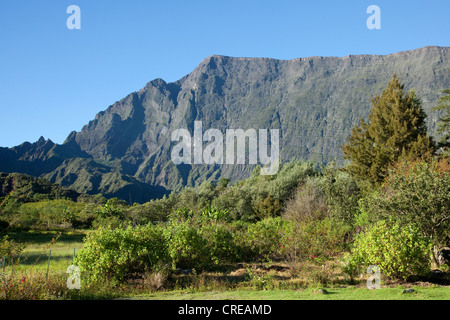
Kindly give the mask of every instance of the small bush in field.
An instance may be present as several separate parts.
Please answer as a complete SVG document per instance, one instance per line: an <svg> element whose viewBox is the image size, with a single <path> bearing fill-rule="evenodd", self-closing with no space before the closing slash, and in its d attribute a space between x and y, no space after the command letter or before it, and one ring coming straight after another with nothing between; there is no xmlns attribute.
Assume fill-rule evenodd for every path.
<svg viewBox="0 0 450 320"><path fill-rule="evenodd" d="M255 272L250 268L246 268L248 277L251 284L258 290L273 290L275 286L275 283L273 274L258 274Z"/></svg>
<svg viewBox="0 0 450 320"><path fill-rule="evenodd" d="M232 230L223 225L213 225L209 226L202 227L202 232L206 240L210 258L212 263L216 264L230 262L234 262L238 260L240 256L240 248L236 244L235 240L235 236Z"/></svg>
<svg viewBox="0 0 450 320"><path fill-rule="evenodd" d="M106 228L101 228L94 233L88 235L85 241L84 247L79 251L75 259L75 264L79 266L82 272L87 272L89 280L99 280L103 278L120 280L128 277L134 273L143 273L168 260L167 251L167 240L163 229L157 226L148 225L133 229L129 227L125 229L121 228L114 229Z"/></svg>
<svg viewBox="0 0 450 320"><path fill-rule="evenodd" d="M294 261L309 260L318 257L333 257L345 251L347 244L347 235L351 228L341 220L329 217L322 219L310 219L297 223L291 225L284 234L282 240L282 248L279 252L280 256L289 261Z"/></svg>
<svg viewBox="0 0 450 320"><path fill-rule="evenodd" d="M362 192L355 179L348 173L340 171L334 167L334 163L331 163L324 168L320 179L318 179L316 183L319 188L323 190L328 208L331 216L345 221L347 223L352 224L354 218L358 211L358 200L362 197Z"/></svg>
<svg viewBox="0 0 450 320"><path fill-rule="evenodd" d="M396 222L388 222L382 219L371 228L365 232L358 235L355 240L351 258L349 263L350 269L355 269L361 266L367 267L371 265L376 265L380 267L381 273L392 279L406 279L410 276L415 275L424 275L430 268L430 243L426 238L422 237L417 229L410 225L403 226Z"/></svg>
<svg viewBox="0 0 450 320"><path fill-rule="evenodd" d="M185 222L183 223L173 223L166 231L169 238L168 253L171 259L172 267L175 268L203 269L210 264L210 260L209 249L207 245L207 242L199 228L190 225Z"/></svg>
<svg viewBox="0 0 450 320"><path fill-rule="evenodd" d="M268 258L275 255L279 251L282 246L282 240L291 223L284 221L281 217L275 218L267 218L256 223L248 225L245 236L246 237L244 246L247 246L252 256L259 258Z"/></svg>
<svg viewBox="0 0 450 320"><path fill-rule="evenodd" d="M0 259L11 259L20 255L25 248L25 245L21 243L17 243L13 240L9 240L8 236L6 235L0 239ZM4 261L1 262L4 263Z"/></svg>
<svg viewBox="0 0 450 320"><path fill-rule="evenodd" d="M323 218L325 219L314 221L314 220L306 222L301 226L301 232L299 241L304 244L305 248L309 248L310 252L317 256L331 257L336 255L345 250L346 243L346 237L351 228L346 223L339 219L333 218Z"/></svg>

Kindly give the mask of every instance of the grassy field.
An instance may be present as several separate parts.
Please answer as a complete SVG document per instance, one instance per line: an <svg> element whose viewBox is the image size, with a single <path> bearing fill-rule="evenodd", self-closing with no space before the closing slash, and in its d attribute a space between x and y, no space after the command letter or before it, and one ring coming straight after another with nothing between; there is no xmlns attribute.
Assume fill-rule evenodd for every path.
<svg viewBox="0 0 450 320"><path fill-rule="evenodd" d="M21 243L26 243L26 246L20 258L20 264L17 270L26 270L31 268L35 272L46 272L48 266L49 272L64 272L71 263L74 255L83 245L83 239L87 233L83 231L66 232L61 234L58 239L58 232L54 231L42 232L17 232L8 233L9 238ZM57 239L53 244L52 239Z"/></svg>
<svg viewBox="0 0 450 320"><path fill-rule="evenodd" d="M410 287L415 291L411 293L403 293L403 290L407 287L399 286L395 288L382 288L375 290L370 290L366 288L347 287L345 288L329 288L323 289L324 293L321 293L316 289L311 288L295 290L256 291L248 290L201 292L169 292L144 295L138 295L130 298L141 300L450 300L450 286L440 286L420 287L416 286Z"/></svg>

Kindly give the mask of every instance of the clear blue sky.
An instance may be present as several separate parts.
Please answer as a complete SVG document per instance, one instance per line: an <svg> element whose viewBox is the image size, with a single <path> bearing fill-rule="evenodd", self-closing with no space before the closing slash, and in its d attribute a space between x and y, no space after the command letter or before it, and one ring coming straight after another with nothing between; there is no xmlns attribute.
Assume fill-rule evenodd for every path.
<svg viewBox="0 0 450 320"><path fill-rule="evenodd" d="M168 82L177 80L190 72L207 56L215 54L243 57L265 57L285 59L313 56L345 56L351 54L387 54L431 45L450 46L450 0L341 0L318 0L314 1L290 0L167 0L163 1L149 0L2 0L0 10L0 147L10 147L26 141L35 142L41 135L61 144L72 130L78 131L100 111L156 78L162 78ZM375 4L381 8L381 30L369 30L366 26L368 6ZM73 4L81 8L81 30L69 30L65 24L69 16L66 12L67 7Z"/></svg>

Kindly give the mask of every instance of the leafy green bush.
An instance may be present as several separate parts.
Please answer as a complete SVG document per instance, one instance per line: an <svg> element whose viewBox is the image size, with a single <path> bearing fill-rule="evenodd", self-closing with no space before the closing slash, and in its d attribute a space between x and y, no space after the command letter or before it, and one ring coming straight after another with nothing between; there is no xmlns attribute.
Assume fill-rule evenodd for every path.
<svg viewBox="0 0 450 320"><path fill-rule="evenodd" d="M224 225L211 225L203 227L202 231L206 240L210 258L212 263L216 264L230 262L235 262L241 257L241 253L242 249L237 244L235 240L235 234L233 229L228 226Z"/></svg>
<svg viewBox="0 0 450 320"><path fill-rule="evenodd" d="M207 242L202 233L202 230L197 227L191 225L187 222L178 223L174 222L166 228L166 236L170 239L168 249L169 256L170 256L173 268L194 269L200 270L205 268L210 265L211 262L208 250Z"/></svg>
<svg viewBox="0 0 450 320"><path fill-rule="evenodd" d="M274 199L278 200L282 203L291 196L297 187L306 181L309 177L313 177L317 175L316 165L311 162L292 161L282 166L280 170L277 174L273 179L267 181L267 188L268 194L271 194Z"/></svg>
<svg viewBox="0 0 450 320"><path fill-rule="evenodd" d="M101 227L112 228L112 229L121 227L127 225L125 217L125 212L128 208L127 203L117 198L113 198L108 200L105 204L101 205L99 209L95 211L96 217L93 223L94 230Z"/></svg>
<svg viewBox="0 0 450 320"><path fill-rule="evenodd" d="M284 220L280 217L274 218L267 218L256 223L249 224L246 232L242 235L244 237L242 245L246 250L248 257L268 259L271 257L276 257L276 253L278 253L283 244L283 240L286 234L288 234L293 224Z"/></svg>
<svg viewBox="0 0 450 320"><path fill-rule="evenodd" d="M227 188L215 197L211 202L215 207L229 210L230 219L239 220L254 222L259 219L276 216L280 214L286 200L290 198L298 186L302 184L309 177L316 176L317 172L313 164L309 162L292 161L282 166L277 174L272 176L266 176L260 175L260 167L258 167L252 172L251 177Z"/></svg>
<svg viewBox="0 0 450 320"><path fill-rule="evenodd" d="M25 203L20 205L16 211L8 216L9 222L13 228L26 230L31 229L52 230L78 228L87 228L91 227L93 221L96 216L94 212L97 205L87 203L75 202L68 200L45 200L45 201Z"/></svg>
<svg viewBox="0 0 450 320"><path fill-rule="evenodd" d="M312 260L323 257L327 258L336 256L345 251L349 241L348 236L351 227L340 219L327 217L322 219L310 219L291 224L285 231L281 239L282 244L277 253L283 259L290 262L306 260Z"/></svg>
<svg viewBox="0 0 450 320"><path fill-rule="evenodd" d="M109 228L113 229L118 228L127 227L128 225L124 220L117 216L110 216L108 217L98 217L93 221L92 225L93 229L105 228Z"/></svg>
<svg viewBox="0 0 450 320"><path fill-rule="evenodd" d="M430 243L426 238L422 237L417 229L410 225L401 225L397 222L389 222L385 220L380 220L373 227L366 231L357 235L354 244L351 258L349 262L349 269L356 269L362 266L378 265L382 273L390 278L405 279L413 275L422 275L429 271L430 265Z"/></svg>
<svg viewBox="0 0 450 320"><path fill-rule="evenodd" d="M331 163L322 170L322 175L317 183L318 187L322 189L325 195L326 203L332 216L341 219L350 224L353 224L354 218L358 211L358 201L362 196L362 192L358 186L356 181L350 174L341 171L335 167L334 163Z"/></svg>
<svg viewBox="0 0 450 320"><path fill-rule="evenodd" d="M229 220L228 210L221 210L211 206L209 206L201 212L202 217L205 222L207 223L211 222L216 223L220 221L225 221Z"/></svg>
<svg viewBox="0 0 450 320"><path fill-rule="evenodd" d="M350 230L350 226L341 220L339 219L327 217L321 220L314 220L306 222L300 225L300 231L298 241L302 244L303 248L308 250L312 255L317 256L332 257L344 251L347 243L346 240L348 234Z"/></svg>
<svg viewBox="0 0 450 320"><path fill-rule="evenodd" d="M258 218L263 219L269 217L273 217L278 216L281 210L280 201L276 199L273 199L271 195L270 194L264 199L260 198L256 200L256 201L255 205Z"/></svg>
<svg viewBox="0 0 450 320"><path fill-rule="evenodd" d="M256 218L256 214L254 209L252 205L252 195L241 185L234 185L236 186L229 187L219 196L213 200L212 205L217 208L226 208L229 213L229 217L231 220L254 221Z"/></svg>
<svg viewBox="0 0 450 320"><path fill-rule="evenodd" d="M109 279L121 280L131 276L135 273L142 273L153 270L161 265L169 262L169 258L167 252L168 243L164 229L158 226L147 225L134 228L129 227L125 229L121 228L112 229L110 228L101 228L87 236L84 246L78 253L75 259L75 264L79 266L81 270L87 272L88 279L93 281L100 280L104 278Z"/></svg>
<svg viewBox="0 0 450 320"><path fill-rule="evenodd" d="M22 252L25 248L25 245L22 243L17 243L13 240L9 240L8 235L4 236L0 239L0 259L4 259L11 260L18 257ZM1 264L5 266L5 261L1 260Z"/></svg>
<svg viewBox="0 0 450 320"><path fill-rule="evenodd" d="M123 214L125 220L129 221L132 226L143 225L150 223L154 223L167 221L169 216L170 211L167 198L163 198L165 199L153 200L144 204L133 204L133 206L126 208Z"/></svg>
<svg viewBox="0 0 450 320"><path fill-rule="evenodd" d="M371 214L380 218L393 217L398 220L403 224L415 224L422 235L433 241L433 245L446 245L445 241L450 227L450 166L449 159L442 159L429 162L425 161L415 161L411 162L405 161L398 163L395 169L390 171L390 175L388 178L382 191L367 199L367 208Z"/></svg>

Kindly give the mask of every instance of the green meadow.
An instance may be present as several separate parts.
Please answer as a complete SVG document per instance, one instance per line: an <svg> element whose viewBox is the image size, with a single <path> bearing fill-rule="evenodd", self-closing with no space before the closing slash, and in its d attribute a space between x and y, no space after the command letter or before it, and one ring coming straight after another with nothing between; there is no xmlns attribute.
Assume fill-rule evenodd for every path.
<svg viewBox="0 0 450 320"><path fill-rule="evenodd" d="M27 232L14 232L8 233L8 237L16 242L25 243L26 247L20 256L20 261L16 270L30 270L42 272L46 272L48 267L49 272L54 272L65 271L72 262L74 256L83 246L83 239L87 233L80 231L64 232L59 237L59 232L55 231L31 231ZM52 239L57 240L52 244Z"/></svg>

